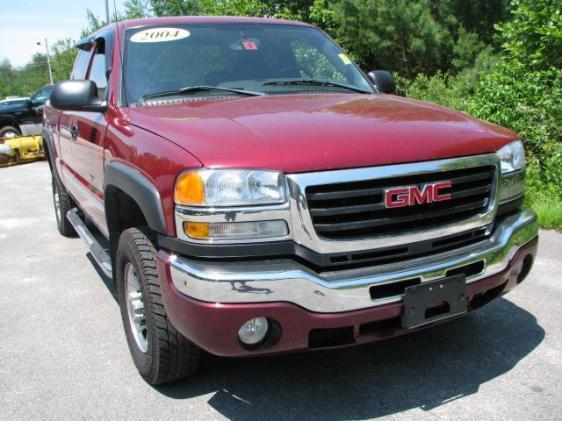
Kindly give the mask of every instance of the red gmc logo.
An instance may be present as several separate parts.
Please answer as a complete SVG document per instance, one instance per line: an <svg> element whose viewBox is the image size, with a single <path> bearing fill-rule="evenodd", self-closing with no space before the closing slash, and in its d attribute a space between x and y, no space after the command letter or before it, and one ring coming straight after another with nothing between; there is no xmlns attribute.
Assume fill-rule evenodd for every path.
<svg viewBox="0 0 562 421"><path fill-rule="evenodd" d="M452 199L452 194L448 193L443 194L439 192L443 189L450 188L452 184L451 180L424 185L420 188L416 186L406 186L387 189L384 192L384 199L386 208L393 208L411 206L443 201L450 200Z"/></svg>

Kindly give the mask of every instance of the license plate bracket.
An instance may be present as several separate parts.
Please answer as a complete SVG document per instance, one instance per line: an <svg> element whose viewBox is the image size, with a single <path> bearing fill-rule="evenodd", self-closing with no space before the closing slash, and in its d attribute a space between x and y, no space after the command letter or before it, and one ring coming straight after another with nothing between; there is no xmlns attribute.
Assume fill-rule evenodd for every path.
<svg viewBox="0 0 562 421"><path fill-rule="evenodd" d="M402 327L410 329L459 315L467 312L466 284L464 275L455 275L405 288L404 301L404 312L402 316Z"/></svg>

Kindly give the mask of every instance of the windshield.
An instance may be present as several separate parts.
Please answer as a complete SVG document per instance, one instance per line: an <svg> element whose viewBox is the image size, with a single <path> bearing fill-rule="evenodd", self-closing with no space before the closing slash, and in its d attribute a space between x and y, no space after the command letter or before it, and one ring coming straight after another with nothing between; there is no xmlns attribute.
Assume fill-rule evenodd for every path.
<svg viewBox="0 0 562 421"><path fill-rule="evenodd" d="M53 88L53 86L48 86L37 91L31 98L32 103L45 103L50 97L51 92Z"/></svg>
<svg viewBox="0 0 562 421"><path fill-rule="evenodd" d="M373 89L364 76L338 46L319 30L305 26L270 24L188 24L180 25L136 28L127 30L124 63L124 93L128 103L139 103L145 97L164 92L172 93L187 87L218 87L274 94L309 92L329 92L356 93L360 91L372 93ZM200 96L219 95L232 95L236 93L215 89L199 89L182 92Z"/></svg>

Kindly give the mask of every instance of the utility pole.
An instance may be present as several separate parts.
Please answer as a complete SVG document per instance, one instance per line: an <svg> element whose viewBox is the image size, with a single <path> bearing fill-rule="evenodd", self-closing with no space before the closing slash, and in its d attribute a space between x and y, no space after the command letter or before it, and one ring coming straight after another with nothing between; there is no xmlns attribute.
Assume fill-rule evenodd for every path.
<svg viewBox="0 0 562 421"><path fill-rule="evenodd" d="M49 74L50 84L53 85L53 78L51 65L49 47L47 38L44 39L45 43L46 52L48 69ZM37 45L41 45L41 42L37 42Z"/></svg>
<svg viewBox="0 0 562 421"><path fill-rule="evenodd" d="M106 24L109 24L110 22L109 4L109 0L105 0L106 19Z"/></svg>

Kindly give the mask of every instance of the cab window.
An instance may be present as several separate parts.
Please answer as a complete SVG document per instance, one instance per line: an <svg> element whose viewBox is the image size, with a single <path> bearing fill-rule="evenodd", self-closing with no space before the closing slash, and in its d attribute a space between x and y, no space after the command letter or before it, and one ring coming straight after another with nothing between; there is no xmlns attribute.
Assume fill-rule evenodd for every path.
<svg viewBox="0 0 562 421"><path fill-rule="evenodd" d="M89 74L88 79L96 83L98 90L98 99L104 99L107 87L107 71L105 51L104 52L103 44L98 43L93 57L92 63Z"/></svg>
<svg viewBox="0 0 562 421"><path fill-rule="evenodd" d="M86 76L90 59L90 49L86 50L80 49L75 62L73 70L71 75L71 79L76 80L85 80Z"/></svg>

